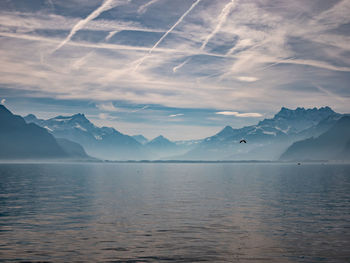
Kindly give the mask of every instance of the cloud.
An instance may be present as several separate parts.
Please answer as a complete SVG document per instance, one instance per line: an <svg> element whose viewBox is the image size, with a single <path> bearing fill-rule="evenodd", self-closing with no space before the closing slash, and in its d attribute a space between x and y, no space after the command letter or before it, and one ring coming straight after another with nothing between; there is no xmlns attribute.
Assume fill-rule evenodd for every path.
<svg viewBox="0 0 350 263"><path fill-rule="evenodd" d="M215 113L219 115L232 116L245 118L248 117L256 117L254 118L262 117L263 115L259 113L242 113L231 111L220 111L222 112L217 112Z"/></svg>
<svg viewBox="0 0 350 263"><path fill-rule="evenodd" d="M98 116L100 119L105 120L109 118L109 114L104 113L100 113Z"/></svg>
<svg viewBox="0 0 350 263"><path fill-rule="evenodd" d="M177 1L158 1L157 7L161 12L153 20L154 12L146 12L141 16L137 14L138 1L132 1L105 16L99 16L85 24L77 37L71 38L59 52L40 61L44 53L49 53L62 43L62 33L69 31L81 20L72 14L80 10L66 9L64 2L54 2L57 8L49 13L39 7L35 13L9 10L0 10L0 62L2 66L0 70L1 87L22 88L25 94L36 94L36 96L75 100L79 99L101 101L96 104L105 104L109 101L126 101L139 107L135 112L145 105L158 105L180 108L202 108L216 110L235 107L244 112L273 112L283 104L290 107L327 105L348 112L350 99L347 74L350 70L349 45L350 38L346 32L349 20L348 1L311 6L308 1L288 2L288 7L280 1L272 6L269 1L238 1L224 17L223 6L233 3L229 1L203 1L179 24L149 54L152 47L185 11L175 8ZM214 32L214 36L209 39L210 49L200 50L201 43ZM81 11L90 10L94 4L79 0ZM325 88L302 89L310 86L313 81ZM141 61L142 71L131 71ZM117 37L109 37L116 31L122 32ZM186 2L188 7L197 2L193 0ZM335 96L330 96L325 91L331 92ZM167 112L163 117L169 118ZM215 115L219 120L221 115ZM145 60L145 53L149 59Z"/></svg>
<svg viewBox="0 0 350 263"><path fill-rule="evenodd" d="M56 47L52 53L53 53L63 47L66 43L70 41L72 37L88 23L92 20L96 18L102 13L109 10L122 3L122 1L114 0L105 0L101 6L100 6L84 19L81 20L76 24L74 26L71 30L68 36Z"/></svg>
<svg viewBox="0 0 350 263"><path fill-rule="evenodd" d="M121 31L118 30L113 31L109 32L110 33L106 36L105 40L107 41L110 40L113 36L119 32Z"/></svg>
<svg viewBox="0 0 350 263"><path fill-rule="evenodd" d="M185 115L181 113L177 114L172 114L167 117L169 117L174 118L172 117L177 117Z"/></svg>
<svg viewBox="0 0 350 263"><path fill-rule="evenodd" d="M1 99L0 104L4 105L6 101L6 99Z"/></svg>
<svg viewBox="0 0 350 263"><path fill-rule="evenodd" d="M113 112L119 111L119 109L114 106L112 102L108 102L110 103L105 103L97 104L96 106L99 110Z"/></svg>
<svg viewBox="0 0 350 263"><path fill-rule="evenodd" d="M254 77L244 76L240 76L235 78L239 80L239 81L246 82L254 82L258 80L258 78Z"/></svg>
<svg viewBox="0 0 350 263"><path fill-rule="evenodd" d="M149 108L149 105L146 105L141 108L134 110L130 111L133 112L138 112L146 109Z"/></svg>
<svg viewBox="0 0 350 263"><path fill-rule="evenodd" d="M185 61L178 65L174 67L172 68L174 69L172 69L174 73L177 73L175 72L181 68L191 60L191 58L189 58L185 60Z"/></svg>
<svg viewBox="0 0 350 263"><path fill-rule="evenodd" d="M138 8L137 12L140 14L144 13L146 12L148 7L153 4L157 2L159 2L159 0L152 0L143 5Z"/></svg>
<svg viewBox="0 0 350 263"><path fill-rule="evenodd" d="M225 5L225 6L222 10L218 18L218 22L215 28L206 38L202 44L200 48L201 49L203 50L212 37L217 33L218 33L222 26L225 22L228 16L235 4L236 0L230 0L232 1Z"/></svg>
<svg viewBox="0 0 350 263"><path fill-rule="evenodd" d="M176 26L180 24L184 18L188 15L195 6L199 4L201 0L196 0L191 6L176 22L168 31L164 34L163 35L148 52L148 54L151 54L156 47L165 39L167 35L173 31L176 27ZM139 60L139 61L136 65L134 70L135 70L142 64L144 60L148 55L145 56Z"/></svg>

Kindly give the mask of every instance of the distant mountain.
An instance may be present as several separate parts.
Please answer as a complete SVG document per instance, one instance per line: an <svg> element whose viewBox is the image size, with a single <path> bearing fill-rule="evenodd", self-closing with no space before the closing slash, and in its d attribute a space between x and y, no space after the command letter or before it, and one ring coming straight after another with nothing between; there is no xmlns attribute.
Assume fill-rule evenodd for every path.
<svg viewBox="0 0 350 263"><path fill-rule="evenodd" d="M4 105L0 105L0 159L39 159L46 158L44 159L53 158L67 158L71 156L66 152L64 150L55 139L47 130L40 127L33 123L29 124L26 123L23 118L17 115L13 115Z"/></svg>
<svg viewBox="0 0 350 263"><path fill-rule="evenodd" d="M83 147L79 144L66 139L60 138L56 138L58 145L71 157L73 158L94 159L89 156L88 156Z"/></svg>
<svg viewBox="0 0 350 263"><path fill-rule="evenodd" d="M257 124L237 129L227 126L215 135L201 140L178 141L172 142L163 136L159 136L150 141L141 135L129 136L121 133L113 128L96 126L87 119L84 114L77 114L70 116L59 116L46 120L37 119L33 114L24 117L28 123L35 123L46 129L57 138L62 138L79 143L85 148L89 155L104 159L115 160L165 159L198 160L277 160L286 149L296 141L319 136L331 128L343 115L335 112L329 107L307 109L303 108L289 109L282 107L280 111L272 118L262 120ZM78 148L71 145L71 151L81 153ZM248 142L244 144L239 143L242 138Z"/></svg>
<svg viewBox="0 0 350 263"><path fill-rule="evenodd" d="M142 135L135 135L131 137L133 138L141 144L143 145L149 142L149 140L145 137Z"/></svg>
<svg viewBox="0 0 350 263"><path fill-rule="evenodd" d="M147 154L140 143L130 136L122 134L113 128L105 127L97 127L86 118L84 114L77 114L70 116L58 116L47 120L37 119L34 115L30 114L25 117L25 120L29 123L34 123L46 129L57 138L64 138L78 143L82 145L88 153L90 155L101 159L118 160L128 160L147 159Z"/></svg>
<svg viewBox="0 0 350 263"><path fill-rule="evenodd" d="M281 156L281 160L326 160L345 159L349 159L350 147L349 149L350 141L350 116L344 116L335 123L334 126L327 131L316 138L312 137L304 140L293 143Z"/></svg>
<svg viewBox="0 0 350 263"><path fill-rule="evenodd" d="M159 158L172 155L176 152L177 148L176 144L172 142L166 138L164 136L160 135L147 143L145 146L148 151L152 153L154 159L155 158Z"/></svg>
<svg viewBox="0 0 350 263"><path fill-rule="evenodd" d="M298 139L303 139L315 133L319 133L322 127L323 131L331 126L332 122L342 115L334 112L331 108L327 107L309 109L299 108L293 110L282 107L280 111L272 118L262 120L256 125L247 126L239 129L234 129L228 126L215 135L205 139L196 147L184 155L177 158L182 159L198 159L219 160L223 159L242 160L246 159L267 160L278 159L281 153L292 143ZM239 141L244 138L249 143L240 145ZM324 125L318 126L324 120ZM327 119L333 121L326 122Z"/></svg>

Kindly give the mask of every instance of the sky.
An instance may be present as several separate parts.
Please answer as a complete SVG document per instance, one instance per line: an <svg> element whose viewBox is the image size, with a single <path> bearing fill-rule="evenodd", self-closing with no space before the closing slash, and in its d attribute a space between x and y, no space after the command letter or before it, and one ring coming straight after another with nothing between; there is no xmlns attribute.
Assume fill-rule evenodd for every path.
<svg viewBox="0 0 350 263"><path fill-rule="evenodd" d="M272 116L283 106L290 108L328 106L340 113L350 113L350 0L342 0L147 0L1 0L0 8L0 102L16 114L25 115L31 112L41 118L83 113L96 125L114 127L119 131L130 135L142 134L151 139L161 134L173 140L198 139L213 135L227 125L238 128Z"/></svg>

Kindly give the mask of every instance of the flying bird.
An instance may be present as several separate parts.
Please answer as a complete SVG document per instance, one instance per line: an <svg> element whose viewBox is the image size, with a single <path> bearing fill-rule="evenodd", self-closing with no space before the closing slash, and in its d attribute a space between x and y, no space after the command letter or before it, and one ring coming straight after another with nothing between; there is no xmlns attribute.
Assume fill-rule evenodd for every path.
<svg viewBox="0 0 350 263"><path fill-rule="evenodd" d="M240 143L247 143L246 140L242 139L241 141L240 139Z"/></svg>

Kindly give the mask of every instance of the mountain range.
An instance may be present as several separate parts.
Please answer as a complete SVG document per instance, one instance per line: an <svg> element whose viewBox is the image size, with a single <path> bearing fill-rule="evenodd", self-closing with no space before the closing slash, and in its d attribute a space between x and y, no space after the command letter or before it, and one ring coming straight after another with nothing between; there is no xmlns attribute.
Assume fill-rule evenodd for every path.
<svg viewBox="0 0 350 263"><path fill-rule="evenodd" d="M107 127L97 127L86 118L84 114L79 113L71 116L58 116L47 120L39 119L32 114L25 116L24 119L29 123L34 123L46 129L57 138L62 138L77 142L83 146L87 152L89 154L97 158L104 159L123 160L127 160L131 159L135 160L143 159L147 159L148 155L142 144L132 137L121 133L113 128Z"/></svg>
<svg viewBox="0 0 350 263"><path fill-rule="evenodd" d="M328 130L324 133L317 137L313 137L293 143L281 156L281 160L326 160L347 159L350 153L350 116L345 116L340 119Z"/></svg>
<svg viewBox="0 0 350 263"><path fill-rule="evenodd" d="M5 106L0 105L0 159L10 159L14 160L21 159L73 159L77 160L94 159L87 155L82 147L77 143L67 140L55 139L54 136L45 129L33 123L27 124L24 119L20 116L12 114Z"/></svg>
<svg viewBox="0 0 350 263"><path fill-rule="evenodd" d="M35 129L38 134L46 134L39 137L48 141L43 147L53 156L93 156L100 159L115 160L153 160L157 159L182 160L290 160L346 159L350 157L350 141L347 125L349 117L335 112L329 107L307 109L303 108L297 108L293 110L282 107L280 111L271 118L264 119L256 124L237 129L227 126L214 135L200 140L172 141L160 135L150 141L142 135L129 136L109 127L98 127L89 121L84 114L77 114L70 116L59 116L45 120L39 119L31 113L23 119L19 116L12 115L23 124L20 129L25 130ZM3 105L1 109L2 115L11 114ZM16 138L3 139L0 143L10 142ZM6 118L1 118L1 127L6 127L2 124L7 122ZM20 126L10 125L11 129L19 129ZM248 143L240 143L240 139L245 139ZM39 144L36 140L31 140L34 145ZM335 144L330 143L333 135ZM16 156L15 152L6 156ZM32 152L33 157L39 149ZM23 144L30 143L22 140Z"/></svg>
<svg viewBox="0 0 350 263"><path fill-rule="evenodd" d="M273 118L261 120L257 125L252 125L237 129L227 126L217 134L205 139L195 148L184 155L179 157L180 159L211 160L277 160L284 151L295 141L318 135L331 127L342 115L333 111L331 108L327 107L309 109L299 108L293 110L283 107ZM239 143L242 138L249 142L246 144Z"/></svg>

